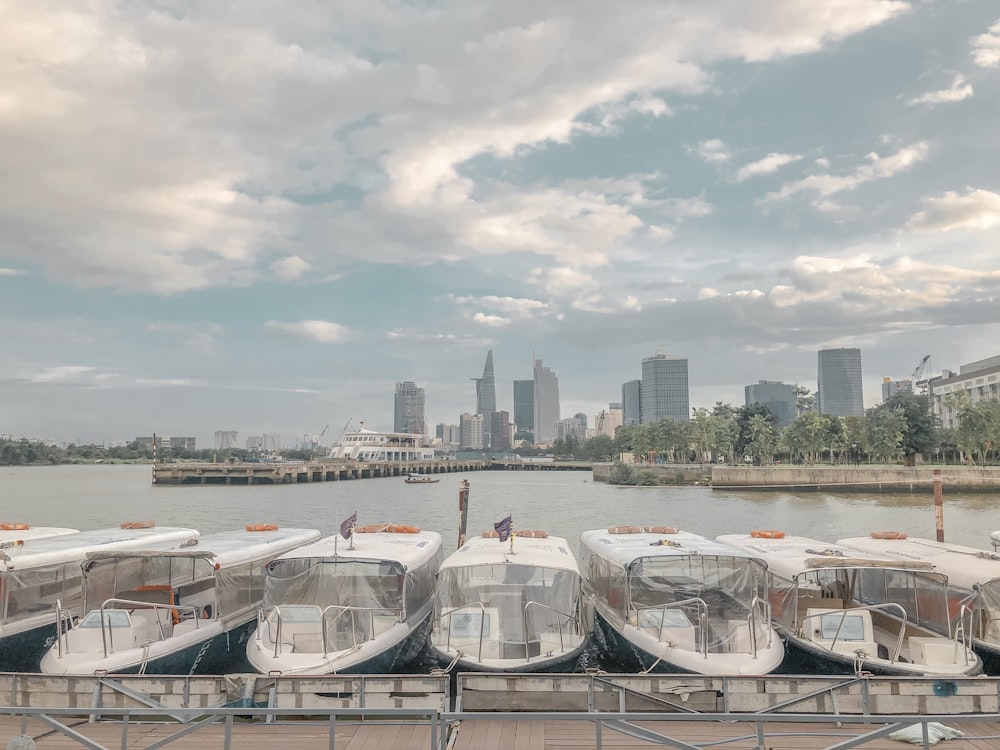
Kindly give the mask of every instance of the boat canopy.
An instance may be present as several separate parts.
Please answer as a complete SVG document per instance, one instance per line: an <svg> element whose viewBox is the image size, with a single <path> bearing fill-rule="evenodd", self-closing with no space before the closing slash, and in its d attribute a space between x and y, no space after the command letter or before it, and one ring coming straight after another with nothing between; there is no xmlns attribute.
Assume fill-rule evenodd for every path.
<svg viewBox="0 0 1000 750"><path fill-rule="evenodd" d="M1000 553L922 538L880 539L869 537L839 539L838 544L889 559L922 562L932 566L939 572L946 574L951 585L971 590L977 585L982 585L1000 577Z"/></svg>
<svg viewBox="0 0 1000 750"><path fill-rule="evenodd" d="M514 565L521 564L568 571L579 575L579 566L565 538L553 536L538 538L523 536L514 537L512 552L510 540L500 542L498 538L477 536L471 538L460 548L442 563L442 570L472 566L491 565Z"/></svg>

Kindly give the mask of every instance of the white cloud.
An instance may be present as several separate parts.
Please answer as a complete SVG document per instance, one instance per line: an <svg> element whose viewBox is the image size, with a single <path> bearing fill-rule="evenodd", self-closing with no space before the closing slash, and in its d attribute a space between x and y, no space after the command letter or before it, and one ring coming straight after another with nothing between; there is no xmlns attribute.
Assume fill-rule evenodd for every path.
<svg viewBox="0 0 1000 750"><path fill-rule="evenodd" d="M311 268L311 264L296 255L293 255L279 260L272 263L270 267L272 272L280 279L284 281L293 281L298 279Z"/></svg>
<svg viewBox="0 0 1000 750"><path fill-rule="evenodd" d="M930 148L926 142L917 142L885 157L873 152L866 156L867 163L861 165L844 175L816 174L784 185L780 190L770 193L765 197L765 201L781 201L803 192L814 193L821 198L839 193L853 190L863 184L877 180L886 179L898 173L909 169L926 158Z"/></svg>
<svg viewBox="0 0 1000 750"><path fill-rule="evenodd" d="M64 365L47 367L42 371L33 375L28 378L31 382L38 383L44 383L61 382L79 380L82 376L90 374L95 372L96 368L91 366Z"/></svg>
<svg viewBox="0 0 1000 750"><path fill-rule="evenodd" d="M909 105L949 103L963 100L972 96L974 92L973 87L964 75L959 74L954 77L950 88L925 93L908 101Z"/></svg>
<svg viewBox="0 0 1000 750"><path fill-rule="evenodd" d="M545 313L549 310L549 305L544 302L538 300L523 298L504 297L492 295L484 296L451 296L452 300L457 304L482 306L508 315L520 318L526 318Z"/></svg>
<svg viewBox="0 0 1000 750"><path fill-rule="evenodd" d="M392 342L406 342L424 345L439 344L451 346L456 345L474 349L492 346L494 343L493 339L478 336L462 334L450 334L430 333L398 329L386 332L386 337Z"/></svg>
<svg viewBox="0 0 1000 750"><path fill-rule="evenodd" d="M588 274L569 267L556 267L552 268L539 268L533 269L529 276L529 280L539 285L548 293L556 297L568 297L596 291L599 286L598 282Z"/></svg>
<svg viewBox="0 0 1000 750"><path fill-rule="evenodd" d="M981 67L995 67L1000 66L1000 20L990 27L988 32L971 38L972 54L974 62Z"/></svg>
<svg viewBox="0 0 1000 750"><path fill-rule="evenodd" d="M830 168L832 162L827 158L822 157L815 159L814 164L818 167L825 170Z"/></svg>
<svg viewBox="0 0 1000 750"><path fill-rule="evenodd" d="M17 276L24 275L25 272L21 270L12 268L0 267L0 276Z"/></svg>
<svg viewBox="0 0 1000 750"><path fill-rule="evenodd" d="M491 315L480 312L477 312L472 315L472 319L475 323L483 326L496 328L505 327L511 324L511 319L506 317L495 315Z"/></svg>
<svg viewBox="0 0 1000 750"><path fill-rule="evenodd" d="M738 183L755 176L773 173L783 166L801 159L802 157L798 155L772 152L760 160L747 164L742 167L736 172L735 179Z"/></svg>
<svg viewBox="0 0 1000 750"><path fill-rule="evenodd" d="M923 201L924 209L912 217L908 224L911 229L927 232L934 231L946 232L955 229L968 229L985 230L1000 224L1000 194L986 190L967 187L964 196L952 190L937 198L928 198Z"/></svg>
<svg viewBox="0 0 1000 750"><path fill-rule="evenodd" d="M319 320L305 320L293 323L283 323L271 320L265 323L265 328L279 333L286 333L303 340L326 344L339 343L345 340L349 334L349 330L337 323Z"/></svg>
<svg viewBox="0 0 1000 750"><path fill-rule="evenodd" d="M689 151L694 153L707 162L716 164L727 162L731 156L724 141L717 139L709 139L699 142L693 149L689 147Z"/></svg>

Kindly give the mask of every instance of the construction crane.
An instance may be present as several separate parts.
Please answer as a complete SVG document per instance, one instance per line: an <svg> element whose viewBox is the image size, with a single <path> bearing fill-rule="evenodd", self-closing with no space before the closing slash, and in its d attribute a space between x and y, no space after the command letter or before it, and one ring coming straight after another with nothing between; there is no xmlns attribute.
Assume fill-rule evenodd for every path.
<svg viewBox="0 0 1000 750"><path fill-rule="evenodd" d="M924 356L910 377L914 384L921 378L926 368L931 356L930 354Z"/></svg>

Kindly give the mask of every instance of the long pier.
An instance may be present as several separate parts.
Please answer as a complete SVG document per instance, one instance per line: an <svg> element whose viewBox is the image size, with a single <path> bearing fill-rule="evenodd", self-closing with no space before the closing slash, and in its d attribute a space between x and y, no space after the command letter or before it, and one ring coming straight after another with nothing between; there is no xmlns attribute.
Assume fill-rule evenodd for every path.
<svg viewBox="0 0 1000 750"><path fill-rule="evenodd" d="M152 480L154 485L266 485L307 483L393 477L403 477L410 473L434 475L460 472L479 471L489 468L488 460L442 460L399 462L366 462L335 460L319 460L303 462L252 462L230 461L219 463L153 463Z"/></svg>

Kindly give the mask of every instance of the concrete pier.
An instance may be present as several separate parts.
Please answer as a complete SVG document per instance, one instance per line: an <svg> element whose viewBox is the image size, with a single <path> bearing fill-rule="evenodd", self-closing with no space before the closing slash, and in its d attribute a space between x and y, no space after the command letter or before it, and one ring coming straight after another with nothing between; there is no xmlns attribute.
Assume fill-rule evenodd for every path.
<svg viewBox="0 0 1000 750"><path fill-rule="evenodd" d="M488 468L488 462L480 460L444 460L401 462L365 462L334 460L318 460L305 462L247 462L233 461L221 463L157 463L153 465L152 482L156 485L259 485L290 484L376 478L403 477L410 473L417 473L434 475L461 472L478 471Z"/></svg>

